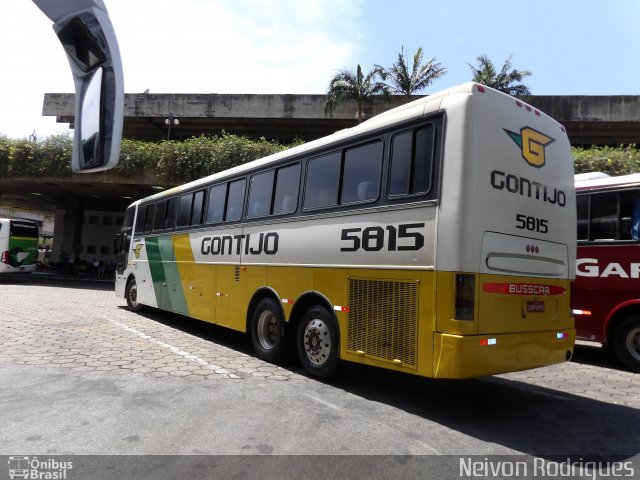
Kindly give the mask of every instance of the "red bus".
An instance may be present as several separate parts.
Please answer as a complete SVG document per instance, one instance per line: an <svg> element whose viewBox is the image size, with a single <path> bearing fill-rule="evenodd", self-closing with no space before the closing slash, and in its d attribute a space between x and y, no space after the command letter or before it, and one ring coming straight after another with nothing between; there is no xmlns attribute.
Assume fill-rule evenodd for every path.
<svg viewBox="0 0 640 480"><path fill-rule="evenodd" d="M573 310L578 338L602 343L629 369L640 373L640 174L612 177L599 173L576 175L577 223L577 273L572 294Z"/></svg>

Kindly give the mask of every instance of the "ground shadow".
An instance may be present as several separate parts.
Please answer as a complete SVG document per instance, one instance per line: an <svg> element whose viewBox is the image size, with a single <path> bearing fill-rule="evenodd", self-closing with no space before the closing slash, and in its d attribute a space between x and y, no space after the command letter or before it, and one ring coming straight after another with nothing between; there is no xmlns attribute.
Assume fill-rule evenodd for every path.
<svg viewBox="0 0 640 480"><path fill-rule="evenodd" d="M572 361L577 363L603 367L623 371L629 371L614 355L611 351L604 347L593 345L575 344L574 353L572 357Z"/></svg>
<svg viewBox="0 0 640 480"><path fill-rule="evenodd" d="M0 275L0 285L27 285L51 287L59 287L75 289L83 289L109 291L114 291L114 279L108 280L98 279L85 275L53 275L10 273L12 274Z"/></svg>
<svg viewBox="0 0 640 480"><path fill-rule="evenodd" d="M640 453L640 410L599 401L500 377L490 377L467 380L434 380L343 362L337 375L327 384L371 401L383 403L484 441L538 457L554 459L561 455L577 459L591 459L622 460ZM245 354L254 355L250 340L247 335L186 317L154 309L148 309L139 314L152 320ZM578 361L582 363L591 355L607 355L603 352L594 353L581 347L578 351ZM304 373L295 360L289 360L282 366L298 373Z"/></svg>

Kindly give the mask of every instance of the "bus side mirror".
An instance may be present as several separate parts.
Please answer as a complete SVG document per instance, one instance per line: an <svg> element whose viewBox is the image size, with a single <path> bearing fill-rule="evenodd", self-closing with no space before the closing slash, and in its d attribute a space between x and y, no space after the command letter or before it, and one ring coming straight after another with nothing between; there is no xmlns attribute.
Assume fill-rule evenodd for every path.
<svg viewBox="0 0 640 480"><path fill-rule="evenodd" d="M75 0L63 2L56 0L32 0L54 23L53 28L64 48L71 68L75 86L75 110L74 143L71 167L74 172L94 172L110 169L118 163L122 134L124 97L124 82L120 54L114 30L102 0Z"/></svg>

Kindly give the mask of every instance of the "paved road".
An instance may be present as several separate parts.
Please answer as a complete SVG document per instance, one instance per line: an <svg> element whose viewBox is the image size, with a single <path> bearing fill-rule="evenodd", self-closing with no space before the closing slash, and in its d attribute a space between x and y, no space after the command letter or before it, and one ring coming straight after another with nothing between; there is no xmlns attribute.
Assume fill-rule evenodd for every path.
<svg viewBox="0 0 640 480"><path fill-rule="evenodd" d="M435 381L348 364L343 365L337 378L328 384L308 379L294 362L277 367L254 358L248 337L207 324L153 310L142 315L126 311L124 301L115 297L111 285L103 283L40 280L36 277L0 278L0 438L0 454L280 454L488 455L521 453L537 456L568 455L611 455L625 459L640 454L640 375L626 372L599 349L578 346L574 362L531 371L464 381Z"/></svg>

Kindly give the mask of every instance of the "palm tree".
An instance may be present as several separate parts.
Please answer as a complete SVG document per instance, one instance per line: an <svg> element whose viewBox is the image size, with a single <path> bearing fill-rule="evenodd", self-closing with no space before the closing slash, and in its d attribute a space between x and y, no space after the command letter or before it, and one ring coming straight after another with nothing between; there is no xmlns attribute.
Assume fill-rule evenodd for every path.
<svg viewBox="0 0 640 480"><path fill-rule="evenodd" d="M531 93L528 87L524 84L520 82L526 77L533 74L529 71L520 71L515 69L511 70L511 56L506 60L499 73L496 70L492 62L485 54L477 56L478 68L468 64L473 72L473 81L514 96L530 95Z"/></svg>
<svg viewBox="0 0 640 480"><path fill-rule="evenodd" d="M338 104L351 100L355 100L357 107L357 116L359 124L362 120L363 114L363 105L376 95L382 95L387 98L389 94L388 87L383 83L377 80L380 75L379 69L375 68L365 76L359 63L355 74L352 70L346 68L339 70L335 76L331 79L328 90L325 105L325 115L331 115Z"/></svg>
<svg viewBox="0 0 640 480"><path fill-rule="evenodd" d="M413 57L413 63L410 71L404 47L402 47L401 51L398 55L398 59L388 70L380 66L375 66L380 70L383 80L390 79L391 84L389 87L392 93L409 96L426 88L437 79L447 72L446 68L442 67L440 63L436 63L435 56L422 65L423 55L422 47L419 47Z"/></svg>

